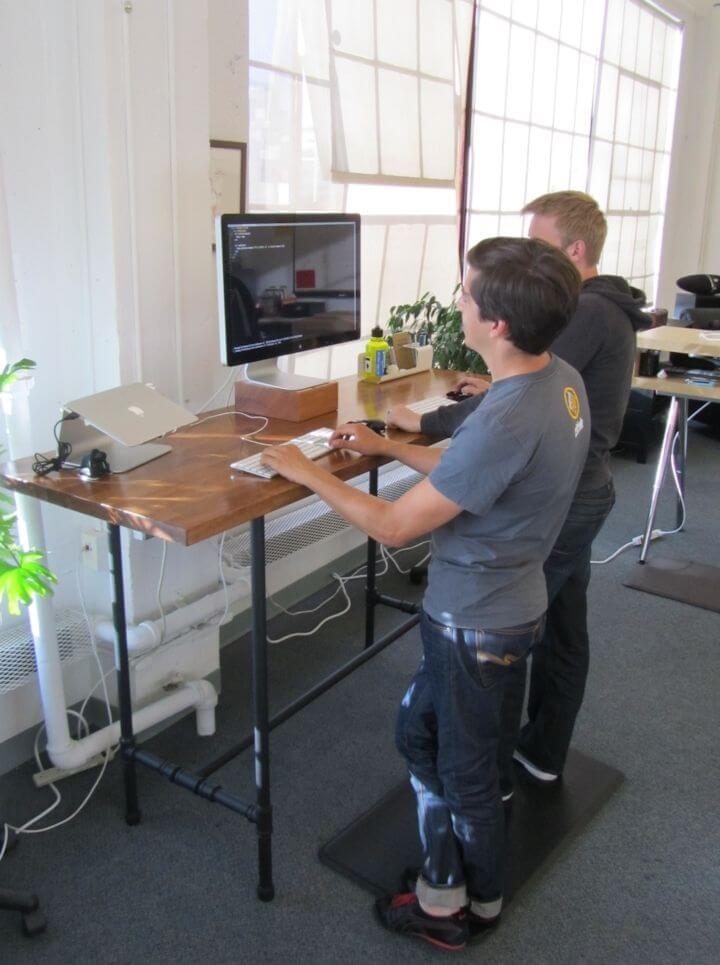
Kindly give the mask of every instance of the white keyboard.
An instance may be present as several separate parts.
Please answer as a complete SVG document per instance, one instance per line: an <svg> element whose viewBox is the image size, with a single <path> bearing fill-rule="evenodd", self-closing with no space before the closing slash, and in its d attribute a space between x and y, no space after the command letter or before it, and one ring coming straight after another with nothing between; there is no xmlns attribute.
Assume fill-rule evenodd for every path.
<svg viewBox="0 0 720 965"><path fill-rule="evenodd" d="M329 452L329 440L334 430L327 428L321 428L309 432L301 436L287 441L284 445L296 445L308 459L315 459ZM277 475L277 471L260 463L262 452L258 452L253 455L232 463L230 468L269 479Z"/></svg>
<svg viewBox="0 0 720 965"><path fill-rule="evenodd" d="M407 408L420 415L432 412L439 408L440 406L457 404L456 402L444 396L438 396L425 399L409 404Z"/></svg>

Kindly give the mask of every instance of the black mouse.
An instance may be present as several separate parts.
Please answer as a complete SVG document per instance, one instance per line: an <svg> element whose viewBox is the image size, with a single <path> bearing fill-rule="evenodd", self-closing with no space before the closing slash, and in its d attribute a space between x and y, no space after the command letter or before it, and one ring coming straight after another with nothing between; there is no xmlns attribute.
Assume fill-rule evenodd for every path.
<svg viewBox="0 0 720 965"><path fill-rule="evenodd" d="M362 420L349 420L353 423L358 424L363 424L367 426L376 433L380 435L384 435L386 427L385 421L372 419L366 420L360 419Z"/></svg>
<svg viewBox="0 0 720 965"><path fill-rule="evenodd" d="M469 397L460 390L451 390L446 393L446 397L451 400L457 402L461 401Z"/></svg>

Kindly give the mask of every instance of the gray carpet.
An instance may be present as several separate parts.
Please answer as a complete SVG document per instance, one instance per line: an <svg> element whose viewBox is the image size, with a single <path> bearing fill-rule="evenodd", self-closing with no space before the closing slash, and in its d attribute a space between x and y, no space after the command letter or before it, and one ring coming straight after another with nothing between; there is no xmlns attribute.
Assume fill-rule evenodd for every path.
<svg viewBox="0 0 720 965"><path fill-rule="evenodd" d="M120 767L113 763L91 803L75 821L44 836L25 836L0 865L0 886L36 889L51 923L46 934L30 941L21 935L18 915L0 912L0 959L5 963L236 963L437 961L439 953L383 932L372 919L368 895L318 862L317 847L383 795L404 774L392 741L394 710L419 655L415 630L274 732L271 742L275 827L274 843L276 900L266 906L255 900L255 834L246 820L184 792L144 769L138 773L143 825L129 829L122 820ZM607 566L595 567L590 602L593 660L585 706L577 729L576 747L623 770L627 781L589 826L515 901L494 937L464 955L497 963L715 963L720 942L719 907L720 771L717 765L720 616L621 586L635 564L636 552L628 552ZM720 444L699 426L691 431L687 531L652 547L663 554L720 565L720 527L715 509L720 471ZM148 742L155 752L191 766L218 754L246 730L249 699L248 648L245 640L223 650L223 692L215 738L197 739L192 722L185 720ZM273 705L277 708L362 645L361 591L356 583L352 614L328 625L317 636L272 648L271 660ZM644 467L622 452L613 459L619 502L594 548L600 558L642 530L655 457ZM0 815L19 824L50 801L49 791L34 791L29 764L0 779ZM251 794L252 756L247 753L220 772L224 786L242 795ZM62 783L64 815L81 799L94 777L89 773ZM388 593L409 593L403 577L383 578ZM675 509L665 499L658 525L672 528ZM400 619L397 614L380 609L380 629ZM271 626L279 634L287 624L284 617Z"/></svg>

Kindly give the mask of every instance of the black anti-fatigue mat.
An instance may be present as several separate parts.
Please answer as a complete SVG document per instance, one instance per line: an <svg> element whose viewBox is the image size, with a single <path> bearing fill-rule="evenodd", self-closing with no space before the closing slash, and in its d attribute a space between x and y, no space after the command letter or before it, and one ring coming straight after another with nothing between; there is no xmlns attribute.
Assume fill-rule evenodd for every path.
<svg viewBox="0 0 720 965"><path fill-rule="evenodd" d="M622 783L624 775L616 769L576 751L571 751L562 780L556 784L539 786L526 777L516 765L516 783L509 824L508 885L505 896L506 901L563 845L569 842L592 818ZM398 890L404 868L419 867L422 863L416 820L414 795L408 781L403 781L377 803L321 848L319 854L322 862L377 896Z"/></svg>
<svg viewBox="0 0 720 965"><path fill-rule="evenodd" d="M623 585L632 588L716 612L720 612L720 568L692 562L661 557L653 557L642 565L638 564L634 569L633 574Z"/></svg>

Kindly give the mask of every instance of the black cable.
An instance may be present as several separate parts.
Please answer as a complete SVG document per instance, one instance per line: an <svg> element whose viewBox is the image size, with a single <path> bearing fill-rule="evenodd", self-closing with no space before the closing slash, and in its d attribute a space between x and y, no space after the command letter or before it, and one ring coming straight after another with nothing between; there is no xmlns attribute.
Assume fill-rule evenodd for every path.
<svg viewBox="0 0 720 965"><path fill-rule="evenodd" d="M46 475L53 471L57 471L63 468L63 464L70 456L72 452L72 447L70 443L58 440L58 428L62 422L79 418L78 414L73 412L67 414L59 419L56 423L53 429L53 434L57 443L58 449L57 457L51 458L36 452L32 466L33 472L38 475Z"/></svg>

